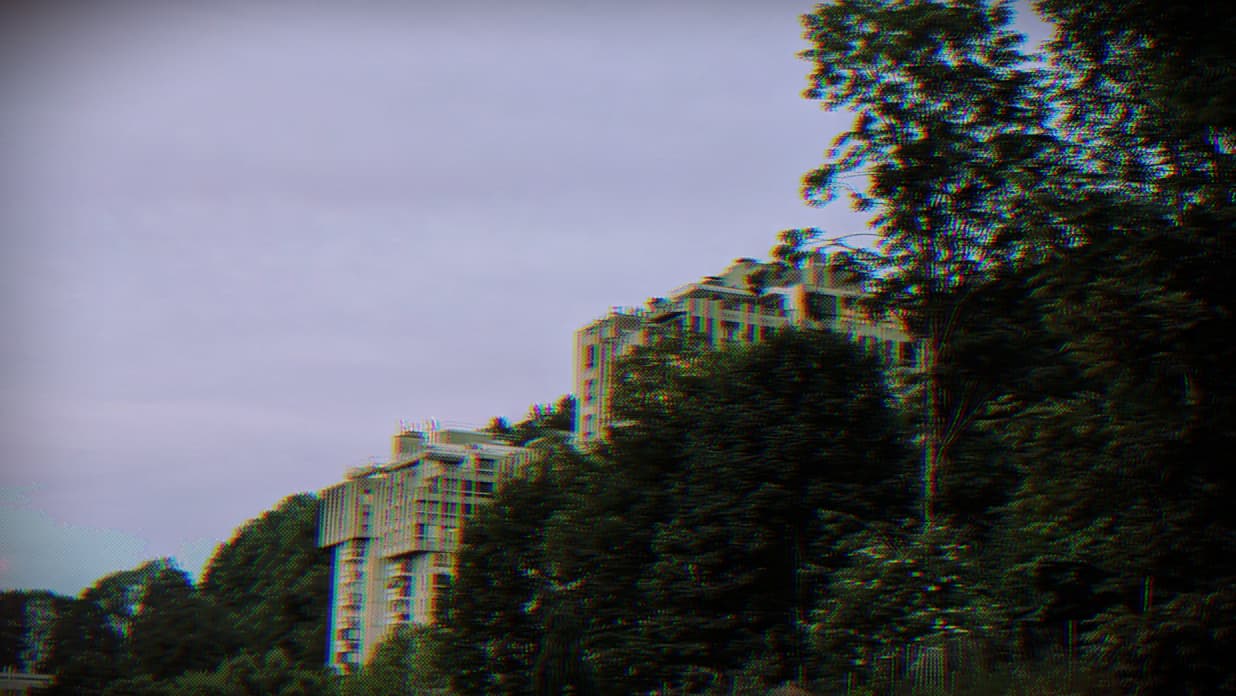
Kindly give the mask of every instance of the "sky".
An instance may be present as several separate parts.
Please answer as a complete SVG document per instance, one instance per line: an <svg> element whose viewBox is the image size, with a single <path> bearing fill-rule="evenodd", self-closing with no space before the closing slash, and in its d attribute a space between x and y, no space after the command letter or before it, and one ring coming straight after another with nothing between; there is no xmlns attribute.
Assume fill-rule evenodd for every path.
<svg viewBox="0 0 1236 696"><path fill-rule="evenodd" d="M520 419L531 405L571 392L573 332L614 306L631 305L722 269L738 256L765 257L780 229L816 226L840 233L861 230L863 220L841 206L810 208L799 199L800 176L821 163L830 141L850 120L801 97L809 72L798 17L813 5L795 0L654 2L425 0L405 2L17 3L0 20L0 259L0 588L42 588L73 595L107 573L170 555L195 576L218 543L288 495L328 487L350 466L384 458L402 421L482 426L494 415Z"/></svg>

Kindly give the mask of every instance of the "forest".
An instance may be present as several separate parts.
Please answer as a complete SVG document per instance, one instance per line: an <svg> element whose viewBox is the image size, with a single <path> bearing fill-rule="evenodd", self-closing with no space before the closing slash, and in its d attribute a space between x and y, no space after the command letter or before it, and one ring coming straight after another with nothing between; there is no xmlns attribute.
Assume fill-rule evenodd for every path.
<svg viewBox="0 0 1236 696"><path fill-rule="evenodd" d="M315 547L316 499L302 494L244 526L212 559L199 583L165 560L103 578L77 598L10 592L0 596L3 664L57 674L51 694L124 694L468 694L1203 694L1236 693L1236 470L1236 358L1232 341L1236 276L1236 13L1216 2L1037 0L1035 9L1057 32L1040 57L1026 52L1011 29L1012 6L978 0L838 0L803 16L809 100L853 114L853 123L803 181L802 196L814 206L848 202L871 217L868 231L786 229L771 250L776 263L792 269L821 249L871 289L864 312L898 319L921 346L915 367L891 367L835 333L785 330L757 344L708 345L690 334L664 333L622 359L613 404L618 423L602 446L581 452L566 438L568 398L514 426L496 418L490 428L541 452L534 465L465 524L453 585L437 607L437 624L398 631L353 675L324 672L329 560Z"/></svg>

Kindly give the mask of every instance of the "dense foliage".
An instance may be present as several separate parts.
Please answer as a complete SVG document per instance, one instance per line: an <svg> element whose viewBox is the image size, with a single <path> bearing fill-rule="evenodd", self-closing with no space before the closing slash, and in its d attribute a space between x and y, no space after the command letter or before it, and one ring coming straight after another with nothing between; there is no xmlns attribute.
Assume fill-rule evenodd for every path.
<svg viewBox="0 0 1236 696"><path fill-rule="evenodd" d="M620 426L607 446L587 457L560 446L548 446L534 472L503 487L494 504L468 522L450 609L444 622L456 655L468 655L468 670L456 670L455 687L461 693L516 694L637 693L654 688L720 688L734 681L736 671L750 683L775 684L814 669L807 636L809 614L830 570L826 553L845 528L911 513L910 451L877 363L836 334L784 331L757 345L737 345L717 353L687 337L670 337L640 349L622 363L623 384L615 400Z"/></svg>
<svg viewBox="0 0 1236 696"><path fill-rule="evenodd" d="M239 638L241 650L253 655L261 655L272 649L281 649L294 664L303 667L317 667L324 661L329 600L330 561L328 552L316 546L318 502L314 496L302 494L286 498L280 506L243 526L229 542L221 546L206 567L200 586L201 593L229 614L232 626L245 627Z"/></svg>
<svg viewBox="0 0 1236 696"><path fill-rule="evenodd" d="M333 691L335 679L323 670L328 599L329 557L316 546L317 499L309 495L296 495L238 529L233 539L218 548L198 586L170 559L160 559L103 577L76 598L13 592L0 594L0 627L5 664L21 670L53 674L57 679L47 694L126 696L272 694L315 696Z"/></svg>

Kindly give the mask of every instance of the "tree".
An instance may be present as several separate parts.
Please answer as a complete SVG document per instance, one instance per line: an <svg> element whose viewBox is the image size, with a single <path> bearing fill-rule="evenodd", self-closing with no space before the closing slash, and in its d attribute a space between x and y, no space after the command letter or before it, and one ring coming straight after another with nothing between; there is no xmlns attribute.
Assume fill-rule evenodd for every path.
<svg viewBox="0 0 1236 696"><path fill-rule="evenodd" d="M820 516L833 513L864 521L911 514L910 453L877 362L843 337L829 332L783 331L756 345L729 346L682 376L692 397L677 404L673 417L680 419L683 437L655 443L678 457L677 471L663 482L677 502L671 517L658 525L651 544L656 557L642 578L649 604L646 625L660 643L671 646L663 658L684 674L725 675L754 660L763 661L761 678L771 684L806 678L810 660L803 631L822 580L835 569L819 562L820 542L825 535Z"/></svg>
<svg viewBox="0 0 1236 696"><path fill-rule="evenodd" d="M107 616L113 628L123 637L127 637L136 611L150 583L163 571L175 565L171 558L162 558L148 561L135 568L109 574L95 581L91 587L91 594Z"/></svg>
<svg viewBox="0 0 1236 696"><path fill-rule="evenodd" d="M891 524L876 524L842 540L841 550L850 561L831 576L826 590L819 592L812 625L813 645L826 662L828 675L841 684L847 674L857 683L872 681L886 688L888 660L914 646L940 647L957 638L983 643L999 630L1006 619L997 600L995 583L988 581L973 547L957 541L947 529L935 528L925 534Z"/></svg>
<svg viewBox="0 0 1236 696"><path fill-rule="evenodd" d="M188 671L207 671L215 669L239 641L235 629L226 623L226 615L196 591L187 575L174 566L162 569L149 583L141 600L140 607L132 622L128 643L135 668L157 680L165 680Z"/></svg>
<svg viewBox="0 0 1236 696"><path fill-rule="evenodd" d="M1236 691L1231 675L1217 668L1210 650L1232 649L1230 588L1236 576L1236 515L1229 504L1236 485L1226 454L1236 443L1233 353L1233 275L1236 202L1230 197L1236 171L1236 103L1230 87L1236 79L1235 19L1225 8L1208 2L1186 7L1153 0L1092 3L1082 12L1074 3L1046 0L1037 6L1058 28L1053 46L1053 100L1081 182L1061 223L1077 244L1037 274L1035 292L1045 303L1046 326L1067 338L1062 354L1076 379L1030 403L1001 431L1007 448L1019 454L1023 482L1010 503L1011 525L1021 531L1021 573L1069 575L1073 598L1046 591L1050 615L1082 621L1090 648L1132 693Z"/></svg>
<svg viewBox="0 0 1236 696"><path fill-rule="evenodd" d="M448 693L448 673L440 668L448 659L443 650L441 631L432 627L414 625L401 627L379 644L369 662L358 671L345 677L341 686L341 696L428 696Z"/></svg>
<svg viewBox="0 0 1236 696"><path fill-rule="evenodd" d="M698 337L673 331L651 335L652 341L620 359L616 367L616 388L612 398L616 427L589 455L575 460L573 466L558 469L574 473L564 508L554 519L546 532L560 586L570 586L583 605L580 610L585 624L584 650L599 685L608 693L645 693L676 677L671 659L676 647L659 642L647 625L650 609L648 591L640 583L656 560L652 542L658 525L671 520L679 502L672 493L671 484L682 472L677 445L686 437L687 419L680 417L680 408L694 396L693 370L705 364L714 349Z"/></svg>
<svg viewBox="0 0 1236 696"><path fill-rule="evenodd" d="M1020 260L1039 256L1047 245L1060 242L1050 234L1056 191L1049 165L1058 149L1050 131L1040 74L1026 67L1026 58L1017 48L1019 37L1008 29L1011 17L1010 3L862 0L822 5L803 19L812 48L802 54L815 65L807 95L829 109L849 109L857 114L852 128L836 138L827 163L804 178L803 193L808 202L824 206L846 187L857 210L874 211L870 224L879 242L874 249L852 248L845 259L873 287L871 309L898 317L921 344L920 374L923 380L921 416L923 520L932 526L939 477L948 470L952 448L982 404L979 394L947 390L938 368L958 327L964 325L969 291ZM775 253L792 263L807 245L827 240L820 230L790 230ZM867 177L866 191L851 187L846 178L859 172Z"/></svg>
<svg viewBox="0 0 1236 696"><path fill-rule="evenodd" d="M227 662L215 673L221 675L223 684L227 689L226 693L249 696L322 696L333 691L333 679L322 667L310 668L298 666L284 650L275 648L259 656L242 655ZM197 678L208 683L207 679Z"/></svg>
<svg viewBox="0 0 1236 696"><path fill-rule="evenodd" d="M278 507L243 525L228 543L221 545L208 564L200 585L202 596L227 612L233 625L244 628L241 650L259 656L274 648L283 649L295 665L315 668L321 663L329 608L330 556L316 545L318 499L308 493L287 497Z"/></svg>
<svg viewBox="0 0 1236 696"><path fill-rule="evenodd" d="M56 612L65 598L46 591L25 591L25 612L24 621L25 631L22 643L21 664L29 671L43 671L51 652L51 639L56 617Z"/></svg>
<svg viewBox="0 0 1236 696"><path fill-rule="evenodd" d="M55 607L56 619L51 632L50 653L42 669L55 675L54 684L43 691L49 696L87 696L101 694L109 683L125 674L128 668L122 637L111 624L108 616L96 599L92 590L88 589L78 598L57 598Z"/></svg>
<svg viewBox="0 0 1236 696"><path fill-rule="evenodd" d="M544 617L541 640L533 667L533 695L538 696L595 696L600 692L592 670L583 651L583 642L585 634L581 603L572 593L559 590L547 597L547 605L541 610Z"/></svg>
<svg viewBox="0 0 1236 696"><path fill-rule="evenodd" d="M26 615L27 598L25 592L15 591L0 592L0 669L23 670L22 654L28 629Z"/></svg>
<svg viewBox="0 0 1236 696"><path fill-rule="evenodd" d="M493 500L468 519L462 530L455 575L443 613L444 639L451 658L451 685L457 693L480 694L524 694L532 691L532 671L543 627L537 601L547 581L545 570L548 566L543 535L550 519L563 505L563 495L554 478L553 460L571 455L556 444L545 458L533 463L526 475L508 480L500 486Z"/></svg>

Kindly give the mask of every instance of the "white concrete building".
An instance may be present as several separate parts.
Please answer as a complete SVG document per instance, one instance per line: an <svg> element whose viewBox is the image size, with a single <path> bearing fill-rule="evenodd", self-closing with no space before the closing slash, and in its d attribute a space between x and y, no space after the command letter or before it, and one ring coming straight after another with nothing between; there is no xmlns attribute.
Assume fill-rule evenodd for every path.
<svg viewBox="0 0 1236 696"><path fill-rule="evenodd" d="M645 342L652 327L669 325L700 334L716 345L732 341L757 342L774 330L790 326L823 328L843 333L891 363L913 365L917 359L916 347L899 324L893 321L870 322L859 310L857 302L865 293L857 283L847 282L839 271L829 265L827 256L818 252L801 268L771 274L773 267L747 258L737 259L724 273L676 288L667 297L650 299L644 308L615 309L577 331L575 348L576 440L581 445L605 436L606 428L612 425L611 400L616 359L635 346ZM760 271L767 273L766 284L757 291L749 281Z"/></svg>
<svg viewBox="0 0 1236 696"><path fill-rule="evenodd" d="M332 549L331 611L328 629L329 665L346 672L366 662L379 642L399 625L433 622L435 595L452 578L461 522L492 497L499 481L518 472L528 460L528 451L496 440L491 434L476 431L428 427L420 431L410 429L395 435L390 462L349 470L344 481L321 491L319 546Z"/></svg>

